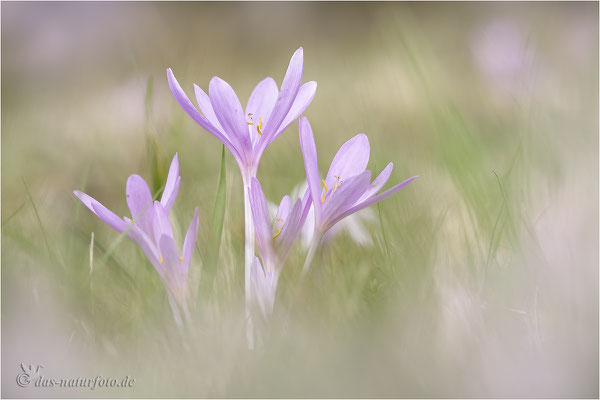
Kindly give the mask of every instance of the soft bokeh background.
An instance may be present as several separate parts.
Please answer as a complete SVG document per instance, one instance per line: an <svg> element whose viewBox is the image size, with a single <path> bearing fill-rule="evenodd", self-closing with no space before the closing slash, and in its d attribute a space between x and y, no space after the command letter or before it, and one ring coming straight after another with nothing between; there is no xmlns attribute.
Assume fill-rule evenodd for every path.
<svg viewBox="0 0 600 400"><path fill-rule="evenodd" d="M380 3L2 3L2 396L10 396L319 397L598 397L598 3ZM206 90L211 76L219 75L233 86L244 104L257 81L271 75L280 83L292 52L301 45L305 51L304 80L317 80L318 92L306 114L314 128L322 173L343 141L365 131L372 142L370 168L379 172L389 160L396 164L390 183L421 175L411 186L376 207L364 227L371 243L357 244L347 232L339 235L324 250L309 280L300 286L298 278L305 251L299 244L281 276L273 320L256 352L246 350L243 325L243 211L241 181L232 157L227 156L227 205L222 245L212 293L198 295L193 303L194 332L182 336L174 325L161 281L139 249L128 240L121 243L105 265L89 268L90 235L94 231L94 261L101 259L118 235L78 203L71 191L81 188L121 215L126 215L125 183L129 174L139 173L158 190L176 150L180 156L182 185L172 218L183 234L196 206L200 209L199 242L192 261L192 290L198 287L220 167L220 144L191 120L170 96L164 70L170 66L190 96L195 82ZM305 178L296 123L266 151L258 173L269 199L276 202ZM15 382L21 363L43 365L42 375L50 378L135 377L134 389L66 389L18 388Z"/></svg>

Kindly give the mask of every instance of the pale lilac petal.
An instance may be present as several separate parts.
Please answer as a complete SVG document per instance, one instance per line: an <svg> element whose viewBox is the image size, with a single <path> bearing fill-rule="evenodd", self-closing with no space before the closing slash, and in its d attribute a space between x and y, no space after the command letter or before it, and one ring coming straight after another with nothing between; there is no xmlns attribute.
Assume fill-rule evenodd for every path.
<svg viewBox="0 0 600 400"><path fill-rule="evenodd" d="M272 268L271 262L274 258L270 220L267 204L264 194L260 184L256 178L252 178L251 185L249 191L250 198L249 199L255 227L257 242L263 259L266 263L265 268L269 269Z"/></svg>
<svg viewBox="0 0 600 400"><path fill-rule="evenodd" d="M275 298L278 276L275 271L267 272L264 271L258 258L255 257L251 270L251 284L252 296L261 313L264 318L269 318L272 312Z"/></svg>
<svg viewBox="0 0 600 400"><path fill-rule="evenodd" d="M128 218L124 216L124 220L128 227L130 224L132 228L129 228L128 237L136 243L142 250L160 275L162 276L164 272L164 265L160 264L160 251L154 241L154 239L147 235L141 228Z"/></svg>
<svg viewBox="0 0 600 400"><path fill-rule="evenodd" d="M277 132L283 121L288 114L297 95L302 81L303 57L303 49L299 48L293 55L291 59L285 76L282 83L280 92L268 122L265 127L261 140L259 142L259 154L261 154Z"/></svg>
<svg viewBox="0 0 600 400"><path fill-rule="evenodd" d="M181 181L181 177L178 177L176 181L175 185L173 189L173 193L170 197L169 200L164 206L166 213L169 214L178 193L180 186Z"/></svg>
<svg viewBox="0 0 600 400"><path fill-rule="evenodd" d="M156 243L159 243L160 238L163 236L168 236L173 238L173 233L171 224L168 215L162 205L157 201L155 201L154 206L154 211L153 215L154 219L153 226L154 224L154 236Z"/></svg>
<svg viewBox="0 0 600 400"><path fill-rule="evenodd" d="M168 215L172 206L177 196L179 188L180 183L179 168L178 158L178 154L176 153L172 160L164 190L160 201Z"/></svg>
<svg viewBox="0 0 600 400"><path fill-rule="evenodd" d="M96 203L100 204L99 202L90 196L78 190L74 190L73 192L76 197L91 211L95 214L96 214L92 204Z"/></svg>
<svg viewBox="0 0 600 400"><path fill-rule="evenodd" d="M218 77L213 77L210 82L209 87L209 95L213 109L221 125L233 142L238 144L240 151L249 154L251 147L249 133L247 126L247 122L241 105L235 92L227 82ZM248 159L248 157L242 159Z"/></svg>
<svg viewBox="0 0 600 400"><path fill-rule="evenodd" d="M169 269L169 273L174 272L176 266L180 263L179 254L177 247L174 241L173 237L166 235L162 235L158 241L160 252L163 258L163 262L167 267Z"/></svg>
<svg viewBox="0 0 600 400"><path fill-rule="evenodd" d="M229 139L229 137L222 127L218 119L215 114L209 97L198 85L194 84L194 88L195 94L199 108L202 113L207 120L220 131L223 135Z"/></svg>
<svg viewBox="0 0 600 400"><path fill-rule="evenodd" d="M325 181L330 189L336 184L336 179L344 180L349 177L355 176L365 171L369 160L370 150L369 142L367 136L361 133L349 140L340 147L332 162Z"/></svg>
<svg viewBox="0 0 600 400"><path fill-rule="evenodd" d="M278 90L277 85L273 78L267 77L259 83L253 91L248 101L245 112L246 112L245 116L248 122L252 122L254 124L249 126L252 133L253 146L260 138L259 130L263 131L269 119L279 93ZM262 127L259 125L262 119Z"/></svg>
<svg viewBox="0 0 600 400"><path fill-rule="evenodd" d="M387 182L392 172L393 168L393 164L394 163L390 162L379 175L378 175L358 201L359 203L378 193L381 189Z"/></svg>
<svg viewBox="0 0 600 400"><path fill-rule="evenodd" d="M414 176L380 194L372 197L350 208L337 217L331 221L330 225L333 225L339 221L347 216L352 214L360 210L370 206L387 198L391 196L407 186L411 182L419 176Z"/></svg>
<svg viewBox="0 0 600 400"><path fill-rule="evenodd" d="M117 231L121 233L127 228L126 224L115 214L109 210L100 203L88 195L75 189L74 193L84 205L104 222Z"/></svg>
<svg viewBox="0 0 600 400"><path fill-rule="evenodd" d="M126 200L134 222L140 226L142 230L149 234L152 232L153 211L152 208L152 195L146 181L141 176L134 174L129 177L126 186Z"/></svg>
<svg viewBox="0 0 600 400"><path fill-rule="evenodd" d="M371 177L371 172L367 170L356 176L348 178L330 197L325 200L325 204L323 206L323 216L322 214L324 229L327 230L333 225L328 223L349 208L353 206L369 186Z"/></svg>
<svg viewBox="0 0 600 400"><path fill-rule="evenodd" d="M307 181L315 211L315 216L317 220L320 218L321 210L320 198L321 194L319 178L317 155L312 129L308 121L305 117L300 117L299 122L299 133L301 149L304 161Z"/></svg>
<svg viewBox="0 0 600 400"><path fill-rule="evenodd" d="M169 67L167 70L167 76L170 89L176 100L188 115L203 128L214 136L226 146L232 153L237 160L241 160L242 153L241 152L242 149L237 149L234 145L218 128L213 125L196 109L183 90L174 76L172 71Z"/></svg>
<svg viewBox="0 0 600 400"><path fill-rule="evenodd" d="M282 199L279 206L278 210L276 214L275 219L277 222L286 220L288 216L290 211L291 201L289 196L285 195Z"/></svg>
<svg viewBox="0 0 600 400"><path fill-rule="evenodd" d="M196 208L195 212L186 234L183 246L182 254L183 262L185 269L189 268L190 263L197 237L199 221L198 212L198 208Z"/></svg>
<svg viewBox="0 0 600 400"><path fill-rule="evenodd" d="M297 199L289 215L282 228L280 235L277 237L276 242L278 246L279 255L277 268L281 268L285 262L294 243L300 232L301 226L299 226L303 212L303 205L301 199Z"/></svg>
<svg viewBox="0 0 600 400"><path fill-rule="evenodd" d="M282 133L303 113L313 100L317 89L317 83L313 81L309 81L301 86L289 112L273 137L270 142L274 140Z"/></svg>
<svg viewBox="0 0 600 400"><path fill-rule="evenodd" d="M179 253L175 243L172 237L163 234L158 241L162 258L161 262L165 267L165 278L168 283L169 288L176 294L181 290L185 290L185 286L187 279L188 272L187 268L181 268L182 263L179 257Z"/></svg>

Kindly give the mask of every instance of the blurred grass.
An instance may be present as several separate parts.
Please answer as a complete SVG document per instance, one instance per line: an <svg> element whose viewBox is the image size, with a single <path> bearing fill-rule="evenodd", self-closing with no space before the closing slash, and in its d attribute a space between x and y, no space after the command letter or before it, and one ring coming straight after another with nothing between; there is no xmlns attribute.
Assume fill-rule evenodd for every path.
<svg viewBox="0 0 600 400"><path fill-rule="evenodd" d="M33 393L14 386L20 362L45 364L48 375L135 376L136 388L119 391L46 391L43 396L244 397L598 397L598 5L594 3L374 3L2 3L2 339L3 395L22 396ZM397 195L377 205L377 221L367 226L374 246L359 246L345 233L324 248L311 277L304 285L297 284L305 252L297 245L281 277L273 321L264 333L264 346L254 353L245 349L243 315L243 198L238 168L228 153L222 162L219 143L196 125L175 103L166 84L165 69L171 66L189 96L194 82L206 89L213 74L228 80L244 104L255 84L268 75L280 83L291 53L301 45L305 53L304 79L319 82L316 98L306 113L314 130L322 173L341 144L359 132L367 132L371 145L370 168L378 173L389 161L395 162L390 184L418 174L420 178ZM120 215L127 215L125 184L128 174L140 173L159 197L173 153L179 153L182 186L171 217L180 244L195 207L199 207L200 228L189 281L197 289L210 250L219 252L211 292L198 292L193 336L183 339L174 327L161 281L139 248L125 240L112 250L119 235L82 207L71 191L83 190ZM305 178L296 123L265 152L258 175L269 200L275 203ZM517 69L487 71L478 56L489 26L499 22L517 31L516 51L497 38L483 43L509 53L504 59L522 56ZM223 211L222 242L216 247L211 223ZM89 269L90 233L94 233L94 270Z"/></svg>

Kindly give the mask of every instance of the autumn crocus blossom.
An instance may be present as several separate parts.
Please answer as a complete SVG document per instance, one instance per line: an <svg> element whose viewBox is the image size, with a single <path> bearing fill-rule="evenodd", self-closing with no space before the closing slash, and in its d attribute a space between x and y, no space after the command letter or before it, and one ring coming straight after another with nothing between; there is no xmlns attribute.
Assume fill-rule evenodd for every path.
<svg viewBox="0 0 600 400"><path fill-rule="evenodd" d="M149 187L141 176L134 174L128 178L126 188L126 197L132 220L126 217L120 218L96 200L82 192L75 189L74 193L82 203L104 222L120 233L127 231L127 237L137 243L154 267L166 285L170 296L187 312L186 298L187 294L187 281L188 271L197 236L198 226L198 209L196 209L185 238L182 252L179 253L173 237L173 231L169 218L169 213L178 193L180 182L178 158L176 153L171 163L164 190L160 201L153 201Z"/></svg>
<svg viewBox="0 0 600 400"><path fill-rule="evenodd" d="M177 81L171 69L166 69L169 86L176 100L191 118L226 146L237 161L244 179L249 184L252 177L256 175L259 162L267 146L271 143L294 121L301 115L311 102L316 92L317 84L313 81L301 85L303 66L303 49L299 48L292 57L279 91L274 78L268 77L258 83L251 95L244 111L236 94L229 84L218 77L213 77L209 84L208 96L199 86L194 85L198 109L194 106Z"/></svg>
<svg viewBox="0 0 600 400"><path fill-rule="evenodd" d="M252 93L244 111L236 94L229 84L218 77L213 77L209 84L208 96L199 86L194 85L198 108L191 102L175 78L171 69L167 69L167 76L170 89L178 103L194 121L224 144L233 155L240 169L244 187L245 223L245 281L246 305L250 300L250 275L254 260L254 230L248 195L248 190L252 178L256 176L259 163L266 148L294 121L301 115L311 102L315 95L317 84L313 80L302 85L303 59L303 49L300 48L293 54L279 91L273 78L267 77L258 84ZM248 336L249 346L253 347L252 338ZM249 330L251 323L250 316L247 315Z"/></svg>
<svg viewBox="0 0 600 400"><path fill-rule="evenodd" d="M308 185L314 209L315 219L315 231L312 244L303 270L304 274L309 267L312 257L324 234L338 222L344 218L354 213L389 197L405 187L417 177L412 177L382 193L378 194L390 177L393 167L393 163L389 163L377 177L371 183L371 171L366 170L370 154L370 148L367 136L362 133L349 140L341 146L334 158L325 179L320 179L318 168L316 147L311 127L306 117L301 117L299 121L299 134Z"/></svg>
<svg viewBox="0 0 600 400"><path fill-rule="evenodd" d="M279 274L288 257L294 243L298 237L304 224L310 208L310 191L306 191L303 197L298 199L292 204L289 196L283 196L273 222L269 214L267 202L261 186L257 179L253 177L249 191L250 202L256 233L257 240L262 261L255 257L251 272L252 296L264 317L268 317L272 311Z"/></svg>

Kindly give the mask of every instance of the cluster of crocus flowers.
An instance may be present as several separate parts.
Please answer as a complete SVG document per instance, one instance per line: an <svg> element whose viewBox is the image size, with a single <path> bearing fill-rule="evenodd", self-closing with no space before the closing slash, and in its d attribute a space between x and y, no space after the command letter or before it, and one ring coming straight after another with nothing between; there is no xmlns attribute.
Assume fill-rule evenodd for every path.
<svg viewBox="0 0 600 400"><path fill-rule="evenodd" d="M232 154L240 169L244 186L245 210L245 286L247 307L250 300L250 290L251 272L254 262L254 227L249 205L248 191L252 178L256 176L259 163L266 148L294 121L301 115L311 102L315 95L317 84L313 80L302 85L303 59L303 49L300 48L293 54L279 91L273 78L267 77L255 86L244 111L237 96L228 83L218 77L213 77L210 82L208 96L199 86L194 85L198 109L194 106L177 81L171 69L167 69L167 76L170 89L179 104L194 121L224 144ZM247 320L251 319L248 311Z"/></svg>
<svg viewBox="0 0 600 400"><path fill-rule="evenodd" d="M131 219L127 217L120 218L96 200L85 193L75 190L74 193L82 203L104 222L120 233L126 232L127 237L137 243L154 267L165 284L171 303L181 308L185 316L189 319L189 313L187 305L187 280L190 263L197 236L198 226L198 210L197 207L184 240L181 254L174 240L173 230L169 217L170 212L178 193L180 182L178 157L176 153L171 163L166 183L160 201L154 201L147 183L141 176L134 174L128 178L126 188L126 199L131 215ZM173 307L174 316L180 323L180 316L178 309Z"/></svg>
<svg viewBox="0 0 600 400"><path fill-rule="evenodd" d="M268 320L273 310L278 281L283 267L311 212L314 217L312 241L303 269L303 275L307 272L314 256L328 231L345 218L396 193L410 183L415 176L379 194L391 175L393 164L389 163L371 183L371 172L366 170L370 154L369 142L365 134L359 134L343 144L337 153L324 180L319 175L316 148L312 130L307 119L301 115L313 100L317 85L314 81L302 84L303 68L303 51L301 47L292 56L280 89L272 78L266 78L257 85L243 109L237 96L229 84L217 77L211 79L207 94L199 86L194 85L197 106L192 103L179 84L170 68L167 71L168 84L176 101L194 121L224 144L231 153L239 166L243 183L245 215L245 288L247 332L248 344L253 347L252 309L256 309L264 319ZM177 249L169 216L180 186L178 158L174 156L161 200L154 202L147 183L138 175L131 175L127 182L127 203L133 217L121 219L97 201L84 193L75 190L75 195L96 215L114 229L124 234L138 244L163 280L172 303L182 308L187 318L187 277L198 229L198 212L197 208L187 233L181 254ZM266 148L298 118L300 145L306 173L307 188L302 196L293 201L287 195L282 198L274 219L269 214L267 200L257 177L259 162ZM255 238L260 252L260 257L254 256Z"/></svg>

